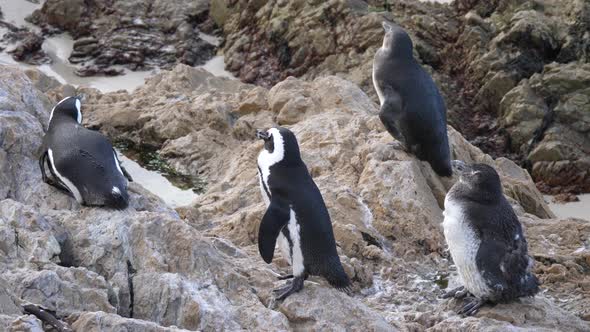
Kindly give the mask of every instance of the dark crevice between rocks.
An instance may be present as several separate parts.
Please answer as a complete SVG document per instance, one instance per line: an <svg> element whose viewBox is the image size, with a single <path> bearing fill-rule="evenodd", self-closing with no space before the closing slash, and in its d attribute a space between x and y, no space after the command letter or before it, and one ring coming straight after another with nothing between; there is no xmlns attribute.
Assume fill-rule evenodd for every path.
<svg viewBox="0 0 590 332"><path fill-rule="evenodd" d="M558 101L553 98L549 99L545 99L548 106L546 111L544 115L540 126L534 131L533 136L527 148L524 156L522 157L523 161L523 165L532 175L532 163L526 158L538 144L543 140L546 130L550 127L554 120L554 112L553 110L556 105Z"/></svg>
<svg viewBox="0 0 590 332"><path fill-rule="evenodd" d="M381 249L383 249L381 243L373 236L365 232L360 231L363 239L367 244L368 245L373 245Z"/></svg>
<svg viewBox="0 0 590 332"><path fill-rule="evenodd" d="M79 267L75 264L75 260L73 252L73 246L69 236L66 232L64 232L59 234L55 237L60 247L59 261L58 265L65 267Z"/></svg>
<svg viewBox="0 0 590 332"><path fill-rule="evenodd" d="M19 254L20 243L19 242L19 236L18 231L16 227L14 227L15 238L16 252L17 258Z"/></svg>
<svg viewBox="0 0 590 332"><path fill-rule="evenodd" d="M133 318L134 314L134 297L133 278L134 276L137 271L134 269L130 261L128 259L127 262L127 272L128 276L127 277L128 281L129 295L130 300L129 307L129 312L130 318Z"/></svg>

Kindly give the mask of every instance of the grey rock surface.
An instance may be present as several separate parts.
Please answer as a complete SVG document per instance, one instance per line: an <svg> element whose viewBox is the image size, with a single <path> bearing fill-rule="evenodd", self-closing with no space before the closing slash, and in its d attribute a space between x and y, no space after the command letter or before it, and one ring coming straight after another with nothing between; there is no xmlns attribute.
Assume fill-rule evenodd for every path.
<svg viewBox="0 0 590 332"><path fill-rule="evenodd" d="M214 77L202 70L180 65L170 72L162 72L133 93L119 92L104 94L85 88L84 124L116 138L122 137L159 147L161 155L180 171L201 174L209 184L194 205L173 210L137 184L130 185L131 207L124 211L80 207L75 200L42 183L36 157L52 103L64 92L59 86L42 93L35 86L47 86L42 75L26 74L12 67L0 67L0 89L0 195L0 268L5 272L0 280L0 320L15 329L35 330L40 322L31 316L23 316L19 306L24 300L55 310L58 317L77 331L101 331L248 330L351 330L368 327L374 331L481 328L489 330L510 329L555 329L563 326L572 331L589 330L586 294L590 277L583 268L590 257L590 251L581 248L590 234L590 224L582 220L540 219L552 216L527 172L505 158L495 160L467 142L456 130L448 129L454 158L489 163L499 169L505 192L525 226L540 278L548 283L547 291L533 299L484 309L474 318L460 318L453 312L459 304L438 299L448 281L450 287L456 281L442 235L442 200L453 179L439 179L428 166L389 144L392 140L381 125L372 100L351 82L331 76L306 82L291 77L270 90ZM330 287L322 279L310 278L303 291L280 303L273 303L271 289L283 283L276 280L276 274L290 271L280 254L270 266L261 261L256 246L257 228L264 209L256 177L255 159L262 146L254 137L254 128L286 123L298 136L304 159L329 208L342 261L354 284L352 297ZM291 110L289 100L306 100Z"/></svg>

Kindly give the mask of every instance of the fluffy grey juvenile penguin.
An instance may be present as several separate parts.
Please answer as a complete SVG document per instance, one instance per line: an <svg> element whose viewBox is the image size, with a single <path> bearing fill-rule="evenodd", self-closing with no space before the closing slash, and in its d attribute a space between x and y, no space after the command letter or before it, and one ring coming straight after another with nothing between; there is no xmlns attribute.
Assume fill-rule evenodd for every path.
<svg viewBox="0 0 590 332"><path fill-rule="evenodd" d="M484 303L496 303L509 302L521 297L533 296L539 291L538 280L532 272L533 260L528 256L527 242L524 236L520 222L503 194L500 179L496 171L490 166L483 164L467 165L460 161L453 161L453 169L459 176L459 180L446 195L443 226L446 241L462 282L463 286L446 293L443 298L462 298L471 293L471 299L459 310L458 314L473 315Z"/></svg>
<svg viewBox="0 0 590 332"><path fill-rule="evenodd" d="M413 45L409 35L400 27L390 22L383 22L385 33L382 47L376 52L373 65L373 83L381 104L380 113L380 118L385 127L392 136L403 144L406 150L421 160L427 161L439 176L452 176L447 131L446 107L437 87L430 76L417 62L413 56Z"/></svg>
<svg viewBox="0 0 590 332"><path fill-rule="evenodd" d="M59 102L52 110L49 121L48 130L44 138L39 163L41 169L43 181L73 196L80 204L98 206L105 206L124 210L128 205L129 196L127 190L127 180L132 181L129 175L121 165L109 140L103 135L98 132L87 129L82 126L81 102L79 97L67 97ZM52 178L47 176L45 169L46 160Z"/></svg>
<svg viewBox="0 0 590 332"><path fill-rule="evenodd" d="M324 277L333 287L349 290L350 281L343 269L338 255L330 217L320 192L301 158L296 136L287 128L272 128L267 130L257 131L257 137L265 141L264 147L258 157L258 171L262 195L268 207L261 222L258 238L259 252L266 263L272 263L277 238L281 252L291 262L293 274L279 279L294 278L283 287L273 290L277 300L281 300L302 289L304 280L310 275L318 275Z"/></svg>

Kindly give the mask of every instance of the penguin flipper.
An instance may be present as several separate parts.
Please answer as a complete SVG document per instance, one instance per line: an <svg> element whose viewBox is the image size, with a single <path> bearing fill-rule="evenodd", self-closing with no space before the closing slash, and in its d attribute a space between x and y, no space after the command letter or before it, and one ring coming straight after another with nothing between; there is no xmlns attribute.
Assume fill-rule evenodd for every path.
<svg viewBox="0 0 590 332"><path fill-rule="evenodd" d="M401 96L396 92L391 89L387 89L387 97L384 101L380 109L379 117L388 132L397 140L401 142L406 146L406 140L402 133L398 127L398 123L401 116L403 115L402 102Z"/></svg>
<svg viewBox="0 0 590 332"><path fill-rule="evenodd" d="M258 243L259 251L263 259L267 263L271 263L273 258L277 238L282 228L288 223L290 216L288 203L287 205L274 195L266 212L262 219L259 230L258 239Z"/></svg>
<svg viewBox="0 0 590 332"><path fill-rule="evenodd" d="M41 155L39 159L39 164L43 181L49 185L53 186L59 190L64 192L71 196L73 196L72 195L67 187L63 185L60 181L56 181L55 179L57 178L53 172L50 166L50 168L49 168L53 178L48 177L46 173L45 165L47 160L47 151L44 151Z"/></svg>
<svg viewBox="0 0 590 332"><path fill-rule="evenodd" d="M529 270L529 257L527 251L527 244L520 233L520 239L509 243L490 236L484 236L477 255L485 258L477 259L479 271L484 271L483 276L486 282L493 292L491 299L496 302L505 302L521 296L530 296L535 294L538 290L538 282L536 278Z"/></svg>

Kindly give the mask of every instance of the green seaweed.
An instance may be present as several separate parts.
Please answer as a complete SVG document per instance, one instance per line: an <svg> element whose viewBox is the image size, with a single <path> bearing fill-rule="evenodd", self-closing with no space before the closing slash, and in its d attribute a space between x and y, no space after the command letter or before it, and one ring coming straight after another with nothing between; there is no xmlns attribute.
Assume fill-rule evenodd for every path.
<svg viewBox="0 0 590 332"><path fill-rule="evenodd" d="M159 153L156 148L146 145L137 145L131 141L126 139L118 139L113 142L114 147L127 157L133 160L146 169L160 174L166 178L175 186L184 190L191 190L198 194L204 192L207 183L201 178L199 176L182 174L172 167Z"/></svg>
<svg viewBox="0 0 590 332"><path fill-rule="evenodd" d="M368 7L368 11L371 12L390 12L391 10L391 5L389 1L390 0L383 1L383 4L380 6L375 6L369 5Z"/></svg>
<svg viewBox="0 0 590 332"><path fill-rule="evenodd" d="M434 283L438 285L441 289L446 289L448 286L449 282L447 273L437 272L434 279Z"/></svg>

